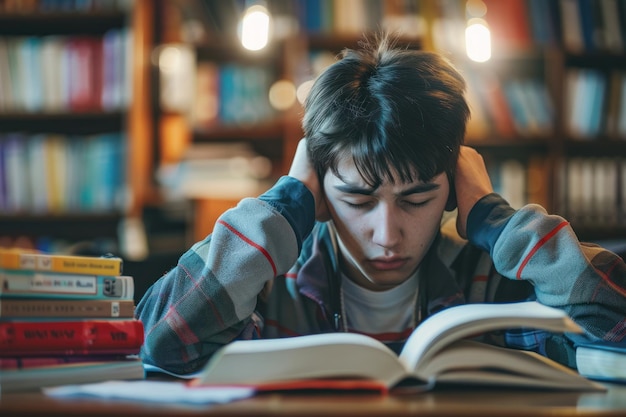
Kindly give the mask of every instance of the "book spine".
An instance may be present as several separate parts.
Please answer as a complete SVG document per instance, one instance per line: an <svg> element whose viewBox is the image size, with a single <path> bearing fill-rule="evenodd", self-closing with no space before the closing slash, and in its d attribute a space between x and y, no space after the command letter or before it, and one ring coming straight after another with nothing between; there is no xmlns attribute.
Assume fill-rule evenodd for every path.
<svg viewBox="0 0 626 417"><path fill-rule="evenodd" d="M44 300L22 299L0 299L0 318L79 318L83 319L94 318L133 318L134 312L134 301L130 300L115 301L109 300Z"/></svg>
<svg viewBox="0 0 626 417"><path fill-rule="evenodd" d="M60 355L85 354L137 354L143 342L144 334L142 322L134 319L128 320L121 320L35 321L12 321L0 322L0 356L36 356L56 354Z"/></svg>
<svg viewBox="0 0 626 417"><path fill-rule="evenodd" d="M0 298L21 298L25 297L32 298L76 298L96 300L100 299L133 300L134 294L134 281L132 277L128 276L111 277L107 276L60 274L43 272L13 271L0 271Z"/></svg>
<svg viewBox="0 0 626 417"><path fill-rule="evenodd" d="M0 357L0 370L10 370L34 368L45 366L79 363L85 363L109 361L113 361L132 360L133 356L121 355L95 355L73 356L64 356L38 356L26 357L20 356Z"/></svg>
<svg viewBox="0 0 626 417"><path fill-rule="evenodd" d="M106 258L63 255L51 255L10 250L0 250L0 269L41 271L45 271L80 274L88 274L112 276L117 276L122 274L122 268L123 264L121 258Z"/></svg>

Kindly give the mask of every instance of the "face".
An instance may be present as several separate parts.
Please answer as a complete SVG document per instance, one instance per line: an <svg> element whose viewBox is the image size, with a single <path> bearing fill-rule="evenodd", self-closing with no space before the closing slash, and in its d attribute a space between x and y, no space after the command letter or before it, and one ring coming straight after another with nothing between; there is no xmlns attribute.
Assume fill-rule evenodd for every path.
<svg viewBox="0 0 626 417"><path fill-rule="evenodd" d="M408 279L418 267L431 245L438 231L449 193L449 185L446 173L439 174L430 182L415 181L410 183L384 183L375 189L367 185L359 173L351 158L346 157L341 160L338 166L338 176L328 171L323 181L328 207L338 235L343 271L350 279L366 288L377 290L388 289L401 283Z"/></svg>

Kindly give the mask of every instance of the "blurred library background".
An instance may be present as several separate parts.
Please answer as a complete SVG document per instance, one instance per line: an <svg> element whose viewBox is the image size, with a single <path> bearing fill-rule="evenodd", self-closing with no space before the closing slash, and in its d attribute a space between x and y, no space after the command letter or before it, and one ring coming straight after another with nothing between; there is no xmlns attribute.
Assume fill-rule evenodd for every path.
<svg viewBox="0 0 626 417"><path fill-rule="evenodd" d="M301 135L302 102L313 79L347 47L354 47L365 37L383 30L395 33L403 47L439 51L456 65L468 81L467 98L473 111L465 142L483 153L495 188L515 207L535 202L568 219L581 240L599 242L623 255L626 251L626 0L0 0L0 246L32 247L47 252L98 254L111 252L124 258L125 272L135 277L137 296L171 267L191 244L209 234L217 217L244 197L259 195L287 170Z"/></svg>

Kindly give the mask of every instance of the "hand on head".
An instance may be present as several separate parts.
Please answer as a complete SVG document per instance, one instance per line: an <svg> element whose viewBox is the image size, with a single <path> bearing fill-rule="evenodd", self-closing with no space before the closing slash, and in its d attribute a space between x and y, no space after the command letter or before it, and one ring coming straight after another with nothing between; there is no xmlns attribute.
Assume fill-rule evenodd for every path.
<svg viewBox="0 0 626 417"><path fill-rule="evenodd" d="M466 239L467 236L467 219L471 210L478 201L483 197L493 192L493 188L482 156L475 149L465 146L461 146L455 175L455 185L456 199L458 211L457 220L457 229L459 234Z"/></svg>
<svg viewBox="0 0 626 417"><path fill-rule="evenodd" d="M330 219L329 213L326 202L322 186L308 156L306 144L306 139L301 139L299 143L291 166L288 175L299 180L304 183L306 187L310 190L314 197L316 206L316 219L319 221L326 221Z"/></svg>

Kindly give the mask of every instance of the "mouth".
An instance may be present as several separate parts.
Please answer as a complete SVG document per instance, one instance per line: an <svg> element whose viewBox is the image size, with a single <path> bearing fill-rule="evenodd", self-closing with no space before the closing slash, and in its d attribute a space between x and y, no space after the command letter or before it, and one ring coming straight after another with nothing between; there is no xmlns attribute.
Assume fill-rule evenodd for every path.
<svg viewBox="0 0 626 417"><path fill-rule="evenodd" d="M370 260L369 262L372 267L377 270L385 271L398 269L402 267L407 263L407 258L394 257L392 258L378 258Z"/></svg>

